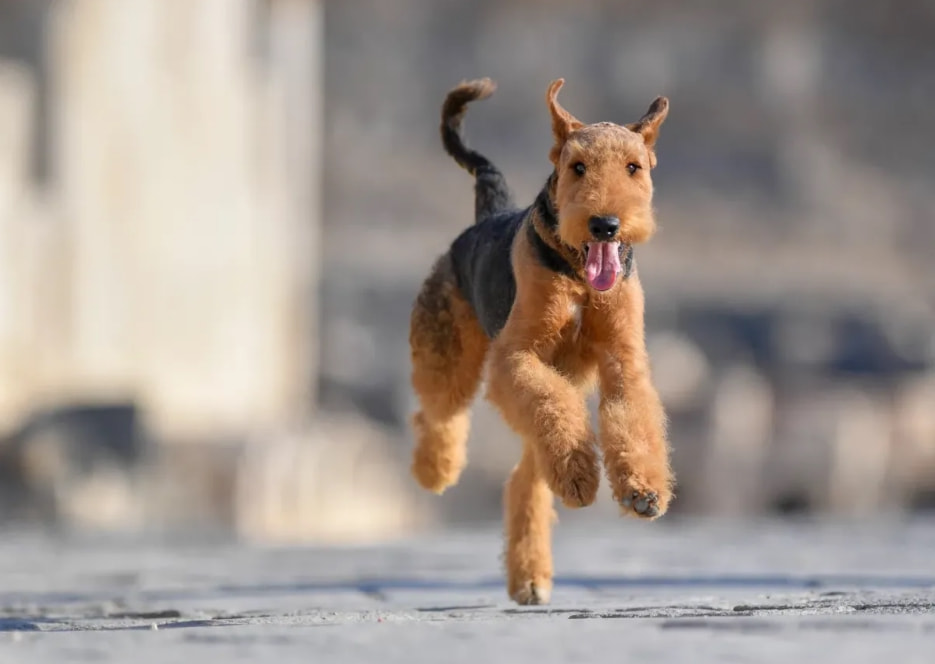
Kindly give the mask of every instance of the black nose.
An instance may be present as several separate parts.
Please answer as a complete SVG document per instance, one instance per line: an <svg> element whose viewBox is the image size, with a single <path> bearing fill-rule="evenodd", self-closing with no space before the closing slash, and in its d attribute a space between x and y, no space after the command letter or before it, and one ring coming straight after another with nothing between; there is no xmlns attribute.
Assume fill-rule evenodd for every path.
<svg viewBox="0 0 935 664"><path fill-rule="evenodd" d="M616 234L620 227L620 222L618 218L611 216L595 216L590 218L589 223L589 230L592 236L597 240L609 240Z"/></svg>

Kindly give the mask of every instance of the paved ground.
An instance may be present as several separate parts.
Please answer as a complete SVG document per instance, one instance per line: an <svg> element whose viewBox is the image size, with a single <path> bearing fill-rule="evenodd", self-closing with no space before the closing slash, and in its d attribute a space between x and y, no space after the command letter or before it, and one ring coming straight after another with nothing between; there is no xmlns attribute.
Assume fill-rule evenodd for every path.
<svg viewBox="0 0 935 664"><path fill-rule="evenodd" d="M172 545L121 541L56 540L36 535L7 536L0 545L0 664L36 662L341 662L537 662L600 661L691 662L880 662L885 658L905 664L935 662L935 521L906 524L642 524L618 521L565 525L557 533L556 560L559 576L551 608L521 609L506 602L499 575L498 529L451 533L377 547L266 549L225 544Z"/></svg>

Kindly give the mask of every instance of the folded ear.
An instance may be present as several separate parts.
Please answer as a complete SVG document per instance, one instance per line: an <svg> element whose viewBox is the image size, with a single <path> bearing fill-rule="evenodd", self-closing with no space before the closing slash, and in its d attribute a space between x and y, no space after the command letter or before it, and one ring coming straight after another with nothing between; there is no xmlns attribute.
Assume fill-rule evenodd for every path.
<svg viewBox="0 0 935 664"><path fill-rule="evenodd" d="M627 128L637 133L641 134L650 153L651 162L651 166L655 166L656 161L654 148L660 128L667 116L669 108L669 103L666 97L657 97L652 103L647 111L639 121L626 125Z"/></svg>
<svg viewBox="0 0 935 664"><path fill-rule="evenodd" d="M546 97L548 107L551 115L553 136L555 142L550 153L550 160L556 165L562 149L570 134L584 125L561 106L557 100L558 93L564 83L564 79L557 79L550 84Z"/></svg>

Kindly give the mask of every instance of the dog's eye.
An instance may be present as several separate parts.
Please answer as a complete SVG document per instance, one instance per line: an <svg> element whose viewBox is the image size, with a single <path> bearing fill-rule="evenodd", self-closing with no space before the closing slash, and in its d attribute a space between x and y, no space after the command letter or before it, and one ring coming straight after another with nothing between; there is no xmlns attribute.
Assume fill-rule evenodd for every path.
<svg viewBox="0 0 935 664"><path fill-rule="evenodd" d="M583 176L586 171L586 167L583 163L579 161L580 162L575 162L571 167L578 176Z"/></svg>
<svg viewBox="0 0 935 664"><path fill-rule="evenodd" d="M630 175L634 175L641 167L638 163L631 162L627 165L627 169Z"/></svg>

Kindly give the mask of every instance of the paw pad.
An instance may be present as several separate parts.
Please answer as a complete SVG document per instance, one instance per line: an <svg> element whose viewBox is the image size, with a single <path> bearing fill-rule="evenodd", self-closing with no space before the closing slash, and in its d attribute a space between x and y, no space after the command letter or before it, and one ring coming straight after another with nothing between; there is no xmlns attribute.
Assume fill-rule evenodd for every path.
<svg viewBox="0 0 935 664"><path fill-rule="evenodd" d="M633 491L630 495L623 498L620 502L621 506L627 509L632 509L636 514L646 517L653 517L658 516L659 512L658 497L656 492L645 492Z"/></svg>

